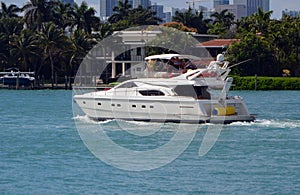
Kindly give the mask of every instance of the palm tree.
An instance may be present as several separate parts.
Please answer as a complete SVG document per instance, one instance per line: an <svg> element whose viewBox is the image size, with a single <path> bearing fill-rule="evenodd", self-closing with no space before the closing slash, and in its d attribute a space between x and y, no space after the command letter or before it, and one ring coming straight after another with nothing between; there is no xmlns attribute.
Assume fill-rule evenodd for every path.
<svg viewBox="0 0 300 195"><path fill-rule="evenodd" d="M0 32L1 32L5 33L7 37L14 34L16 35L20 34L23 28L24 23L21 18L16 17L8 18L10 17L0 18Z"/></svg>
<svg viewBox="0 0 300 195"><path fill-rule="evenodd" d="M7 5L5 3L1 2L0 17L0 18L7 17L19 17L18 14L20 11L21 13L21 8L17 7L16 5L12 4L7 7Z"/></svg>
<svg viewBox="0 0 300 195"><path fill-rule="evenodd" d="M132 7L132 5L130 5L128 0L125 0L124 3L120 0L118 2L118 6L114 7L113 9L114 13L113 15L109 17L108 21L111 23L116 23L122 20L129 15L129 13Z"/></svg>
<svg viewBox="0 0 300 195"><path fill-rule="evenodd" d="M20 64L23 65L25 72L29 67L30 59L35 58L38 56L39 56L38 47L38 40L37 42L35 35L34 37L34 33L27 29L28 30L23 30L19 36L15 35L12 36L11 40L11 44L12 48L11 51L12 55L16 58L18 58Z"/></svg>
<svg viewBox="0 0 300 195"><path fill-rule="evenodd" d="M4 18L0 18L0 27L1 41L2 39L0 46L1 44L2 49L1 48L0 50L2 50L2 59L3 63L5 62L6 65L10 66L14 65L16 60L17 60L10 52L11 46L10 41L11 43L12 36L16 35L20 35L21 32L23 28L23 24L24 24L21 18L17 17L2 17Z"/></svg>
<svg viewBox="0 0 300 195"><path fill-rule="evenodd" d="M24 11L25 12L23 18L24 16L24 20L27 25L28 26L39 31L41 30L43 21L44 22L48 22L51 21L53 13L52 12L53 8L59 4L58 1L50 0L51 1L45 0L30 0L23 6L22 11Z"/></svg>
<svg viewBox="0 0 300 195"><path fill-rule="evenodd" d="M113 33L113 29L111 24L109 22L105 22L105 23L100 24L98 31L98 39L99 41L107 37Z"/></svg>
<svg viewBox="0 0 300 195"><path fill-rule="evenodd" d="M177 11L176 10L175 15L172 20L176 22L179 22L188 27L197 29L198 33L202 33L206 34L208 29L208 24L210 21L210 19L204 19L203 12L199 12L191 9L190 7L186 12L181 12Z"/></svg>
<svg viewBox="0 0 300 195"><path fill-rule="evenodd" d="M149 25L156 25L163 20L157 17L156 16L156 12L153 11L150 7L146 8L143 8L140 4L138 7L132 10L130 10L129 15L124 19L128 20L131 25L132 26Z"/></svg>
<svg viewBox="0 0 300 195"><path fill-rule="evenodd" d="M172 21L183 23L184 25L190 27L189 23L192 19L193 15L193 11L190 7L186 12L181 12L177 11L175 12L175 16L173 16Z"/></svg>
<svg viewBox="0 0 300 195"><path fill-rule="evenodd" d="M69 66L71 70L72 73L75 74L81 62L88 52L89 51L93 48L93 46L97 44L97 42L89 35L80 29L78 29L70 36L71 46L71 47L65 52L66 56L69 56Z"/></svg>
<svg viewBox="0 0 300 195"><path fill-rule="evenodd" d="M254 22L253 26L254 24L256 27L257 32L264 33L267 31L269 20L270 22L271 13L272 15L273 11L264 12L261 8L258 8L258 12L253 15L252 15Z"/></svg>
<svg viewBox="0 0 300 195"><path fill-rule="evenodd" d="M97 28L100 23L100 19L99 18L95 16L96 12L96 10L94 8L90 7L89 8L87 4L84 0L79 7L75 2L74 7L74 20L72 26L72 28L82 29L89 34L91 34L93 28Z"/></svg>
<svg viewBox="0 0 300 195"><path fill-rule="evenodd" d="M231 13L229 13L227 9L226 9L220 12L216 12L210 15L212 16L210 17L214 18L213 23L212 23L208 25L209 27L208 33L211 34L216 34L223 38L232 38L234 37L234 33L231 30L231 28L234 23L234 18L235 16Z"/></svg>
<svg viewBox="0 0 300 195"><path fill-rule="evenodd" d="M250 16L243 18L239 21L237 23L237 31L242 37L244 33L245 34L249 32L255 33L264 34L268 33L270 31L269 28L273 28L273 26L271 25L269 25L271 20L270 18L272 13L272 11L264 12L260 7L258 10L258 13L256 13ZM276 24L273 25L277 26Z"/></svg>
<svg viewBox="0 0 300 195"><path fill-rule="evenodd" d="M51 69L51 79L52 89L54 86L54 71L55 73L54 66L54 56L57 55L66 48L68 44L69 44L68 39L64 34L64 32L60 30L55 26L53 22L48 22L50 23L44 23L42 26L42 30L39 34L40 36L39 38L43 46L44 54L49 58Z"/></svg>
<svg viewBox="0 0 300 195"><path fill-rule="evenodd" d="M7 58L9 55L9 41L5 33L0 32L0 62L1 68L0 70L5 69L6 69L7 63L8 65L8 58Z"/></svg>
<svg viewBox="0 0 300 195"><path fill-rule="evenodd" d="M56 25L61 29L65 31L67 28L71 26L73 21L74 21L74 8L69 4L67 4L60 2L59 3L55 8L54 6L53 13L53 20Z"/></svg>
<svg viewBox="0 0 300 195"><path fill-rule="evenodd" d="M199 33L206 34L208 29L208 25L211 21L211 19L204 19L203 12L199 12L197 11L192 18L191 22L191 26L192 28L196 28L198 32Z"/></svg>
<svg viewBox="0 0 300 195"><path fill-rule="evenodd" d="M219 13L220 12L216 12L212 14L211 13L211 17L215 18L214 19L213 24L217 24L218 23L222 26L223 26L227 29L229 30L232 24L233 24L234 18L235 16L226 9L224 10L223 10Z"/></svg>

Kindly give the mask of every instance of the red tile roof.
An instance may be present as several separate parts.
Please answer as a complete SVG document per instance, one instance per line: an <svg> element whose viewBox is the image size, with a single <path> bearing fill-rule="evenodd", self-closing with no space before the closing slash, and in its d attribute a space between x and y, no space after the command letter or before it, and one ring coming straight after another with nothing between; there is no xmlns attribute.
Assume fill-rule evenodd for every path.
<svg viewBox="0 0 300 195"><path fill-rule="evenodd" d="M213 40L212 40L205 42L200 43L196 46L201 47L222 47L226 45L231 45L231 44L236 42L240 42L240 39L215 39Z"/></svg>

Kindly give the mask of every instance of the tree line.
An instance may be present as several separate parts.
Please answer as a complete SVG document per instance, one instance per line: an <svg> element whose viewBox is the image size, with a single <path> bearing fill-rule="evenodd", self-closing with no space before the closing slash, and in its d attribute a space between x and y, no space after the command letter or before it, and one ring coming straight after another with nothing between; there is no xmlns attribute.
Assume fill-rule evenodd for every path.
<svg viewBox="0 0 300 195"><path fill-rule="evenodd" d="M192 31L205 34L214 34L219 35L220 38L233 38L239 40L228 48L226 56L231 63L237 63L249 60L248 62L243 65L234 68L233 73L238 75L247 76L252 76L256 74L262 76L281 76L283 70L290 70L292 76L296 75L300 76L300 15L296 18L286 15L283 16L281 20L271 19L272 11L264 12L262 9L258 8L258 12L250 16L238 20L234 20L234 15L225 10L221 11L220 13L216 12L211 15L211 19L204 19L203 12L195 11L190 9L183 13L177 12L173 18L173 21L180 23L189 28L183 28L171 23L170 26L177 26L180 30Z"/></svg>
<svg viewBox="0 0 300 195"><path fill-rule="evenodd" d="M65 4L58 0L29 0L22 8L13 4L7 5L2 1L0 11L0 70L12 67L16 67L24 71L34 71L37 77L43 76L54 83L55 76L74 76L82 60L90 49L114 31L121 30L131 27L145 25L157 25L163 23L161 19L156 17L156 13L150 8L144 8L140 6L133 9L127 0L121 2L113 9L114 13L106 22L102 21L96 15L96 10L84 2L75 5ZM258 11L258 13L235 22L233 15L226 10L211 15L211 19L205 19L202 12L195 10L189 9L185 12L176 12L172 22L163 24L185 31L191 31L203 34L216 34L223 38L236 38L241 40L229 48L227 56L233 63L251 59L247 64L236 69L235 74L248 75L256 74L269 76L278 75L282 67L295 71L299 66L299 53L300 19L286 16L279 20L270 20L271 12Z"/></svg>

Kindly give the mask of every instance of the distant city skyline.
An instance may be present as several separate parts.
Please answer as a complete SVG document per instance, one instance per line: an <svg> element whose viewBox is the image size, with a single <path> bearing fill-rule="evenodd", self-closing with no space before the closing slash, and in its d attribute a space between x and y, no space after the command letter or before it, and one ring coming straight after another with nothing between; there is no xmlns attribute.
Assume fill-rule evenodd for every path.
<svg viewBox="0 0 300 195"><path fill-rule="evenodd" d="M281 0L270 0L270 10L273 10L273 13L271 17L276 19L280 19L282 15L282 11L286 9L291 10L300 10L300 0L285 0L283 4L283 1ZM159 4L163 4L164 6L173 7L184 8L188 8L188 3L187 5L186 1L193 1L191 0L152 0L152 2L155 2ZM200 5L205 6L209 8L212 8L213 6L213 0L209 0L211 1L204 1L200 3L199 2L195 2L195 4L199 6ZM230 3L234 2L232 1L234 0L229 0Z"/></svg>
<svg viewBox="0 0 300 195"><path fill-rule="evenodd" d="M282 11L286 9L291 10L300 10L300 1L298 0L285 0L283 4L283 0L270 0L270 10L273 10L272 18L280 19L282 15ZM153 0L150 2L166 6L166 7L183 8L188 8L188 4L185 2L189 1L193 1L191 0ZM90 6L95 8L97 11L97 16L100 16L100 0L86 0L86 1ZM7 4L15 4L19 6L23 6L25 4L26 0L0 0L1 1ZM213 0L209 1L211 2L201 2L201 5L210 8L214 7L213 6ZM77 3L79 4L84 0L73 0ZM199 2L195 2L196 5L200 5ZM231 4L233 0L230 0Z"/></svg>

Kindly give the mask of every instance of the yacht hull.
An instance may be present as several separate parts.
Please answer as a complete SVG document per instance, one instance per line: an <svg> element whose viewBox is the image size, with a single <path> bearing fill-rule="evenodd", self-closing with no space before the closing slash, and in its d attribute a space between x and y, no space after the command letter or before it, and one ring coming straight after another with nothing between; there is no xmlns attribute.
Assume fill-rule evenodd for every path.
<svg viewBox="0 0 300 195"><path fill-rule="evenodd" d="M20 78L15 77L7 78L3 77L5 78L0 78L0 84L7 85L12 85L14 86L18 84L20 85L29 86L33 83L33 80L27 79L29 78L25 78L19 77Z"/></svg>
<svg viewBox="0 0 300 195"><path fill-rule="evenodd" d="M74 100L87 116L95 120L99 120L99 121L111 119L118 119L132 121L162 122L185 123L213 123L226 124L234 122L250 122L255 120L254 115L249 115L244 103L241 99L231 99L221 103L216 100L196 100L192 98L182 97L170 97L162 99L156 97L152 97L148 99L140 98L122 98L108 97L98 98L88 97L85 95L75 95ZM230 105L235 107L235 113L230 115L225 114L220 116L212 114L214 109L221 107L226 107Z"/></svg>

